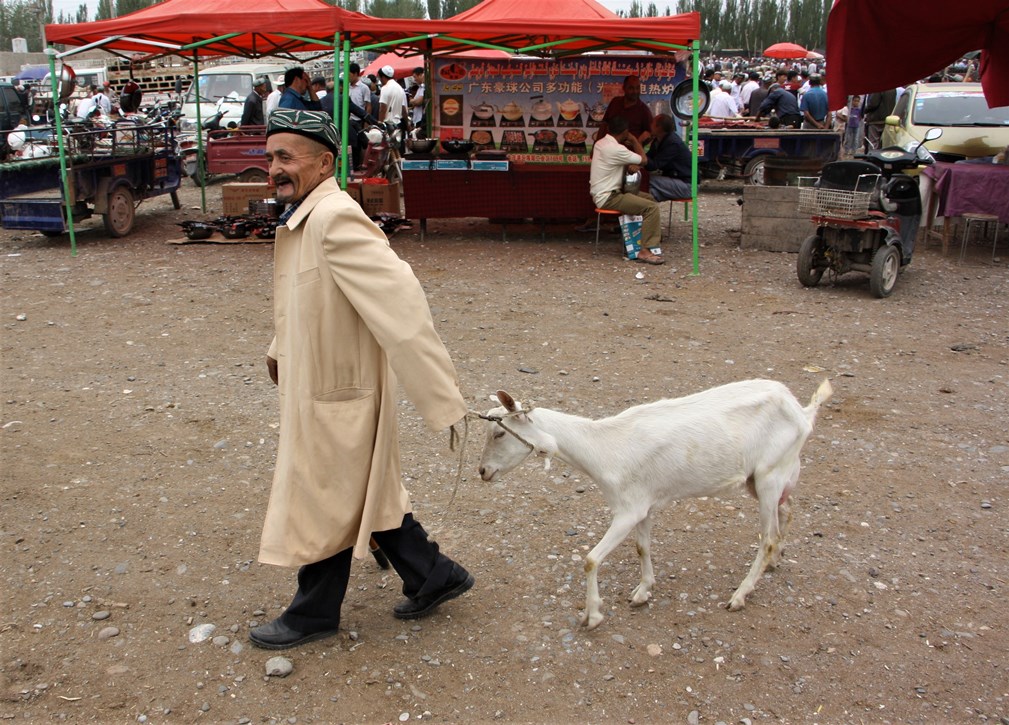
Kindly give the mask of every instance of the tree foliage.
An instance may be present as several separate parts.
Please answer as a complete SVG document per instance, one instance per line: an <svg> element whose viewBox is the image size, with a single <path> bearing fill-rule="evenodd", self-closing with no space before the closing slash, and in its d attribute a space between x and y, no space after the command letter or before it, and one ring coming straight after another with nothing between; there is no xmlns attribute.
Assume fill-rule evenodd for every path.
<svg viewBox="0 0 1009 725"><path fill-rule="evenodd" d="M832 0L678 0L676 12L699 11L702 19L702 43L705 48L720 49L743 49L758 55L764 48L778 42L795 42L809 49L825 47L826 23Z"/></svg>
<svg viewBox="0 0 1009 725"><path fill-rule="evenodd" d="M0 50L8 51L12 50L12 38L26 38L29 52L40 52L43 48L42 25L53 22L53 9L51 0L0 0Z"/></svg>

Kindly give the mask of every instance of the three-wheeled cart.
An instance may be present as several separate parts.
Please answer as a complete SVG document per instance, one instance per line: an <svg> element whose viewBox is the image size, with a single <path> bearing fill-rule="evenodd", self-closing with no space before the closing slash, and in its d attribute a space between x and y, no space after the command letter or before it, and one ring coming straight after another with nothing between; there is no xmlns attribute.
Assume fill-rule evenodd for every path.
<svg viewBox="0 0 1009 725"><path fill-rule="evenodd" d="M51 237L67 232L67 199L71 205L74 222L98 214L103 216L106 230L113 238L128 235L134 226L136 206L144 199L169 193L176 209L181 208L177 193L181 180L181 167L172 127L157 123L152 125L120 124L105 129L76 131L66 134L68 194L64 194L56 145L53 140L53 155L41 158L17 159L0 164L0 225L6 229L36 230Z"/></svg>

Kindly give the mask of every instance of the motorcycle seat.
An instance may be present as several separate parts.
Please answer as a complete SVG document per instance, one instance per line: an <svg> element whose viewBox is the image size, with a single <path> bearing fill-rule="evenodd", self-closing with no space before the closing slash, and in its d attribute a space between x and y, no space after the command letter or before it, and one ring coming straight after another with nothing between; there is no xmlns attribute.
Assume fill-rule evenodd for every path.
<svg viewBox="0 0 1009 725"><path fill-rule="evenodd" d="M818 187L825 189L850 190L869 191L873 189L881 173L879 168L873 164L862 160L847 160L828 163L822 169Z"/></svg>

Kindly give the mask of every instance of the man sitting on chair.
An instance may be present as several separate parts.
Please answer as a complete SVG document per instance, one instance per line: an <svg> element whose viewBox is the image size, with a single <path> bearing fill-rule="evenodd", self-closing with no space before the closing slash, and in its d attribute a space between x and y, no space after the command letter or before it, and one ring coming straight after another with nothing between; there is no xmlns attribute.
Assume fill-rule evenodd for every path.
<svg viewBox="0 0 1009 725"><path fill-rule="evenodd" d="M636 260L649 264L657 265L665 263L662 257L651 252L649 248L661 246L661 235L658 203L648 194L641 192L632 194L623 192L622 188L626 170L634 171L644 163L646 156L639 140L629 132L627 119L619 115L609 120L607 134L594 144L590 172L590 192L597 208L615 210L631 215L643 216L641 249Z"/></svg>
<svg viewBox="0 0 1009 725"><path fill-rule="evenodd" d="M652 141L647 154L646 169L650 172L649 189L651 196L658 202L674 199L689 199L691 195L691 153L687 146L675 131L674 121L669 115L661 114L654 118L652 124Z"/></svg>

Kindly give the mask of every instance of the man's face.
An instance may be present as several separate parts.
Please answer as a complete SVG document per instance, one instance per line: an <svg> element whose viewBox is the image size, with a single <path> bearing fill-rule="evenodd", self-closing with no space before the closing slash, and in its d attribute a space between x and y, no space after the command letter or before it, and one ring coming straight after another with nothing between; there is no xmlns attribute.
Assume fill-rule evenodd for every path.
<svg viewBox="0 0 1009 725"><path fill-rule="evenodd" d="M356 84L360 78L360 74L351 71L349 74L349 80L351 85Z"/></svg>
<svg viewBox="0 0 1009 725"><path fill-rule="evenodd" d="M266 158L269 163L269 173L275 184L277 202L288 203L304 198L318 185L332 174L332 154L320 144L297 134L287 133L277 133L267 137Z"/></svg>
<svg viewBox="0 0 1009 725"><path fill-rule="evenodd" d="M292 80L290 87L298 93L304 93L310 83L306 73L302 73L302 75Z"/></svg>
<svg viewBox="0 0 1009 725"><path fill-rule="evenodd" d="M268 92L266 84L262 84L255 87L256 93L261 97L265 98L268 94Z"/></svg>
<svg viewBox="0 0 1009 725"><path fill-rule="evenodd" d="M420 73L414 73L413 76L414 82L418 85L424 85L424 73L422 72Z"/></svg>
<svg viewBox="0 0 1009 725"><path fill-rule="evenodd" d="M657 117L652 120L650 127L650 131L653 138L661 138L664 134L664 133L659 124L658 118Z"/></svg>
<svg viewBox="0 0 1009 725"><path fill-rule="evenodd" d="M624 96L627 102L633 102L639 100L640 94L640 81L636 76L632 76L625 79L623 86Z"/></svg>

